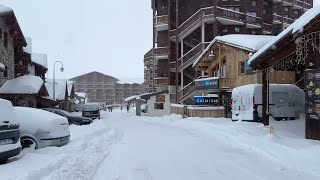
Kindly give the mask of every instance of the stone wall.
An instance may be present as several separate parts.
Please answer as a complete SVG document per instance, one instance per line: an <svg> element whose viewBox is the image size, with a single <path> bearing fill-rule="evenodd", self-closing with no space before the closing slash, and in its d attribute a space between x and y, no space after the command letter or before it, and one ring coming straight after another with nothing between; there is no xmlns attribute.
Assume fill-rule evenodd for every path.
<svg viewBox="0 0 320 180"><path fill-rule="evenodd" d="M176 114L180 114L189 117L209 117L218 118L225 117L225 111L223 107L201 107L177 105L171 105L171 113Z"/></svg>
<svg viewBox="0 0 320 180"><path fill-rule="evenodd" d="M0 43L0 63L4 64L6 66L7 70L7 77L4 77L4 72L0 72L0 86L2 86L6 80L13 79L14 77L14 51L13 38L10 34L9 32L9 28L6 25L3 18L1 16L0 19ZM8 35L8 44L6 48L4 45L4 33L7 33Z"/></svg>

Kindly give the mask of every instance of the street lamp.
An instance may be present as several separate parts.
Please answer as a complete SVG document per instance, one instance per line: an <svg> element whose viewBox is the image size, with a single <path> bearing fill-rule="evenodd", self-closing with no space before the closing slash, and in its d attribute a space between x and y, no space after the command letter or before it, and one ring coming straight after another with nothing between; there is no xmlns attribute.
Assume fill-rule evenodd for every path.
<svg viewBox="0 0 320 180"><path fill-rule="evenodd" d="M56 63L60 63L61 65L60 71L63 72L64 70L63 63L60 61L55 61L54 64L53 79L53 100L55 101L56 100L55 95L55 67Z"/></svg>

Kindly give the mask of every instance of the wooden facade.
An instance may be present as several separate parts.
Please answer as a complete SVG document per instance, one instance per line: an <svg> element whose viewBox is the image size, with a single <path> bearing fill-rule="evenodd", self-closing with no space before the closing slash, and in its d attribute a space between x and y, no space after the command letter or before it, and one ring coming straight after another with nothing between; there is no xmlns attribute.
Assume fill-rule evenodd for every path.
<svg viewBox="0 0 320 180"><path fill-rule="evenodd" d="M296 78L296 84L302 89L306 91L306 99L310 96L307 94L313 94L312 91L308 90L309 77L306 76L305 71L308 70L320 70L320 50L319 46L320 42L320 16L319 14L309 21L303 20L305 24L303 30L292 33L290 32L279 37L280 39L271 46L278 48L269 48L262 52L253 60L252 65L254 69L259 70L264 69L266 79L271 70L288 71L292 72ZM314 101L311 106L308 105L306 100L306 111L305 138L320 140L320 121L317 114L316 117L309 117L309 110L313 111L316 107L316 103ZM267 104L268 100L268 96L264 95L263 104L264 109L267 110L268 108ZM264 92L268 90L268 82L264 80L263 85L263 90ZM263 118L264 123L268 125L268 114L266 113Z"/></svg>

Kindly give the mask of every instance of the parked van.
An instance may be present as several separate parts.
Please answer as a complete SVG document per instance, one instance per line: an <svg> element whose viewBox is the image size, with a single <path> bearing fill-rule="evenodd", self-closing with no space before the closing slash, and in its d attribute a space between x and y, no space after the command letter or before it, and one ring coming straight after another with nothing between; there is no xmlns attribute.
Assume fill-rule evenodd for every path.
<svg viewBox="0 0 320 180"><path fill-rule="evenodd" d="M294 119L299 118L299 114L304 112L305 104L305 92L295 85L289 84L270 84L269 89L269 112L272 117L276 120L290 119ZM251 84L249 85L241 86L233 89L232 94L232 120L258 121L262 118L262 84Z"/></svg>
<svg viewBox="0 0 320 180"><path fill-rule="evenodd" d="M0 164L6 163L8 159L17 155L20 153L21 149L20 139L19 122L18 118L14 110L13 106L11 102L6 100L0 99Z"/></svg>

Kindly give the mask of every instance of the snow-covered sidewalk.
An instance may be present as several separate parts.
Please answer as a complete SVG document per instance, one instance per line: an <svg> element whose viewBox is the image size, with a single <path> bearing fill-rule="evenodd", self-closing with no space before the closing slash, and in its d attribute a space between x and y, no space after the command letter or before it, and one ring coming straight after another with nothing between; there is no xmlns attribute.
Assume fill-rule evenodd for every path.
<svg viewBox="0 0 320 180"><path fill-rule="evenodd" d="M81 127L71 126L71 141L67 146L41 149L34 152L21 155L9 163L0 167L1 179L25 179L36 180L40 179L83 180L145 180L210 180L214 179L229 180L239 179L254 180L258 179L267 180L299 179L304 180L320 179L320 159L318 155L320 151L320 142L312 141L297 137L285 137L286 133L277 133L282 126L277 126L276 135L268 135L268 129L259 123L237 122L232 122L228 119L208 119L192 118L182 119L180 115L173 115L159 118L137 117L130 113L116 111L109 113L104 113L105 118L90 125ZM283 126L285 122L281 122Z"/></svg>

